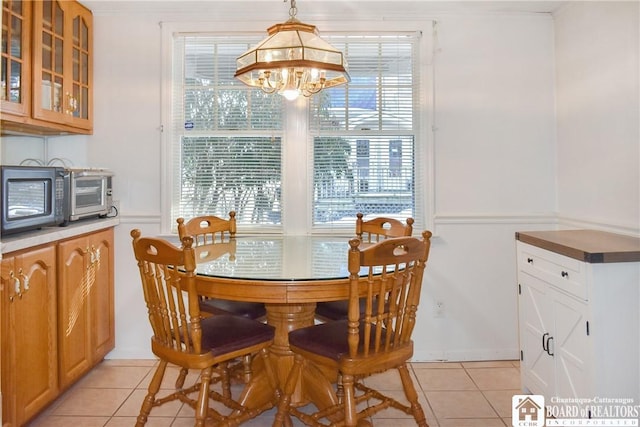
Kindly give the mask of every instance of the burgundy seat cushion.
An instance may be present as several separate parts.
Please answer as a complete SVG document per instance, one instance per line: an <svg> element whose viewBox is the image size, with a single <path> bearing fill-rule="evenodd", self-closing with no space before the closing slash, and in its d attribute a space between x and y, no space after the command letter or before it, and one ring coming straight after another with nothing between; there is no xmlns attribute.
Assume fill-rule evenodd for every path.
<svg viewBox="0 0 640 427"><path fill-rule="evenodd" d="M332 320L344 320L348 319L348 308L349 300L341 300L339 301L318 302L316 308L316 314L321 317ZM366 299L362 297L359 301L360 309L361 313L365 312L366 306ZM374 306L376 303L374 299Z"/></svg>
<svg viewBox="0 0 640 427"><path fill-rule="evenodd" d="M324 318L334 320L342 320L347 318L348 312L348 300L340 300L340 301L318 302L316 308L316 314Z"/></svg>
<svg viewBox="0 0 640 427"><path fill-rule="evenodd" d="M348 334L348 320L341 320L339 321L333 321L294 330L289 333L289 339L290 345L330 358L337 361L344 355L348 354L349 350L347 338ZM361 321L360 331L360 343L361 347L358 351L361 352L364 333L363 332L362 322Z"/></svg>
<svg viewBox="0 0 640 427"><path fill-rule="evenodd" d="M264 304L260 303L237 301L233 301L221 299L205 299L200 302L200 310L212 314L232 314L251 319L260 319L266 316L266 309Z"/></svg>
<svg viewBox="0 0 640 427"><path fill-rule="evenodd" d="M201 322L202 332L202 349L209 349L216 356L228 353L271 340L275 337L275 327L257 321L234 315L226 315L222 314L205 318Z"/></svg>

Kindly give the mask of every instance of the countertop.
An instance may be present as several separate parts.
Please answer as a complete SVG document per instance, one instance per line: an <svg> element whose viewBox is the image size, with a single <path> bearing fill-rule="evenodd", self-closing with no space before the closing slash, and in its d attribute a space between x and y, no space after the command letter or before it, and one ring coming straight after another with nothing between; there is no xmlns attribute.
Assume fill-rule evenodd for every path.
<svg viewBox="0 0 640 427"><path fill-rule="evenodd" d="M1 237L0 246L0 253L5 254L32 247L74 237L80 235L119 225L119 217L112 217L110 218L104 218L86 219L69 223L69 225L62 227L49 227Z"/></svg>
<svg viewBox="0 0 640 427"><path fill-rule="evenodd" d="M640 262L640 238L595 230L558 230L554 231L538 231L516 232L516 240L585 262L592 263Z"/></svg>

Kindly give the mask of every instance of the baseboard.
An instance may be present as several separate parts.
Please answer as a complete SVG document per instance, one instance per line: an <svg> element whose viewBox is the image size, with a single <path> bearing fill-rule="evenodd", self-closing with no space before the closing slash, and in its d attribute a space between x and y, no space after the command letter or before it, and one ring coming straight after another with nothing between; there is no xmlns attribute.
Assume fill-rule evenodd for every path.
<svg viewBox="0 0 640 427"><path fill-rule="evenodd" d="M449 362L472 361L514 360L519 360L519 349L474 349L470 350L463 350L455 351L447 350L435 352L433 351L415 351L411 362Z"/></svg>

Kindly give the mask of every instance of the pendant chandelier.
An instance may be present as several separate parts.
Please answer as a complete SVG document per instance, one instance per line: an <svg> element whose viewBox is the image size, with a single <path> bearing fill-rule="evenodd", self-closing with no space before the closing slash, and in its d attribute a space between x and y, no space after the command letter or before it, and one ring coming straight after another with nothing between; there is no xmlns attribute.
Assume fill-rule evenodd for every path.
<svg viewBox="0 0 640 427"><path fill-rule="evenodd" d="M326 88L334 87L350 81L343 53L321 39L315 26L303 23L296 19L296 0L290 0L289 20L283 23L274 25L269 28L267 38L237 58L237 70L234 76L249 86L258 88L267 93L279 93L289 100L294 100L301 94L308 97Z"/></svg>

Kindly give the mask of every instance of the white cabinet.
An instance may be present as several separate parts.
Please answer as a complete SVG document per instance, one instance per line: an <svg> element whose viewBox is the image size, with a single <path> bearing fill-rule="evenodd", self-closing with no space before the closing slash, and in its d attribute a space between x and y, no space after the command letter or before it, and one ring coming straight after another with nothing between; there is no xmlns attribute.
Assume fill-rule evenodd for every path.
<svg viewBox="0 0 640 427"><path fill-rule="evenodd" d="M517 232L519 324L521 359L521 375L523 391L543 395L547 398L584 398L605 397L631 398L640 403L640 319L638 314L640 306L640 239L591 230Z"/></svg>

